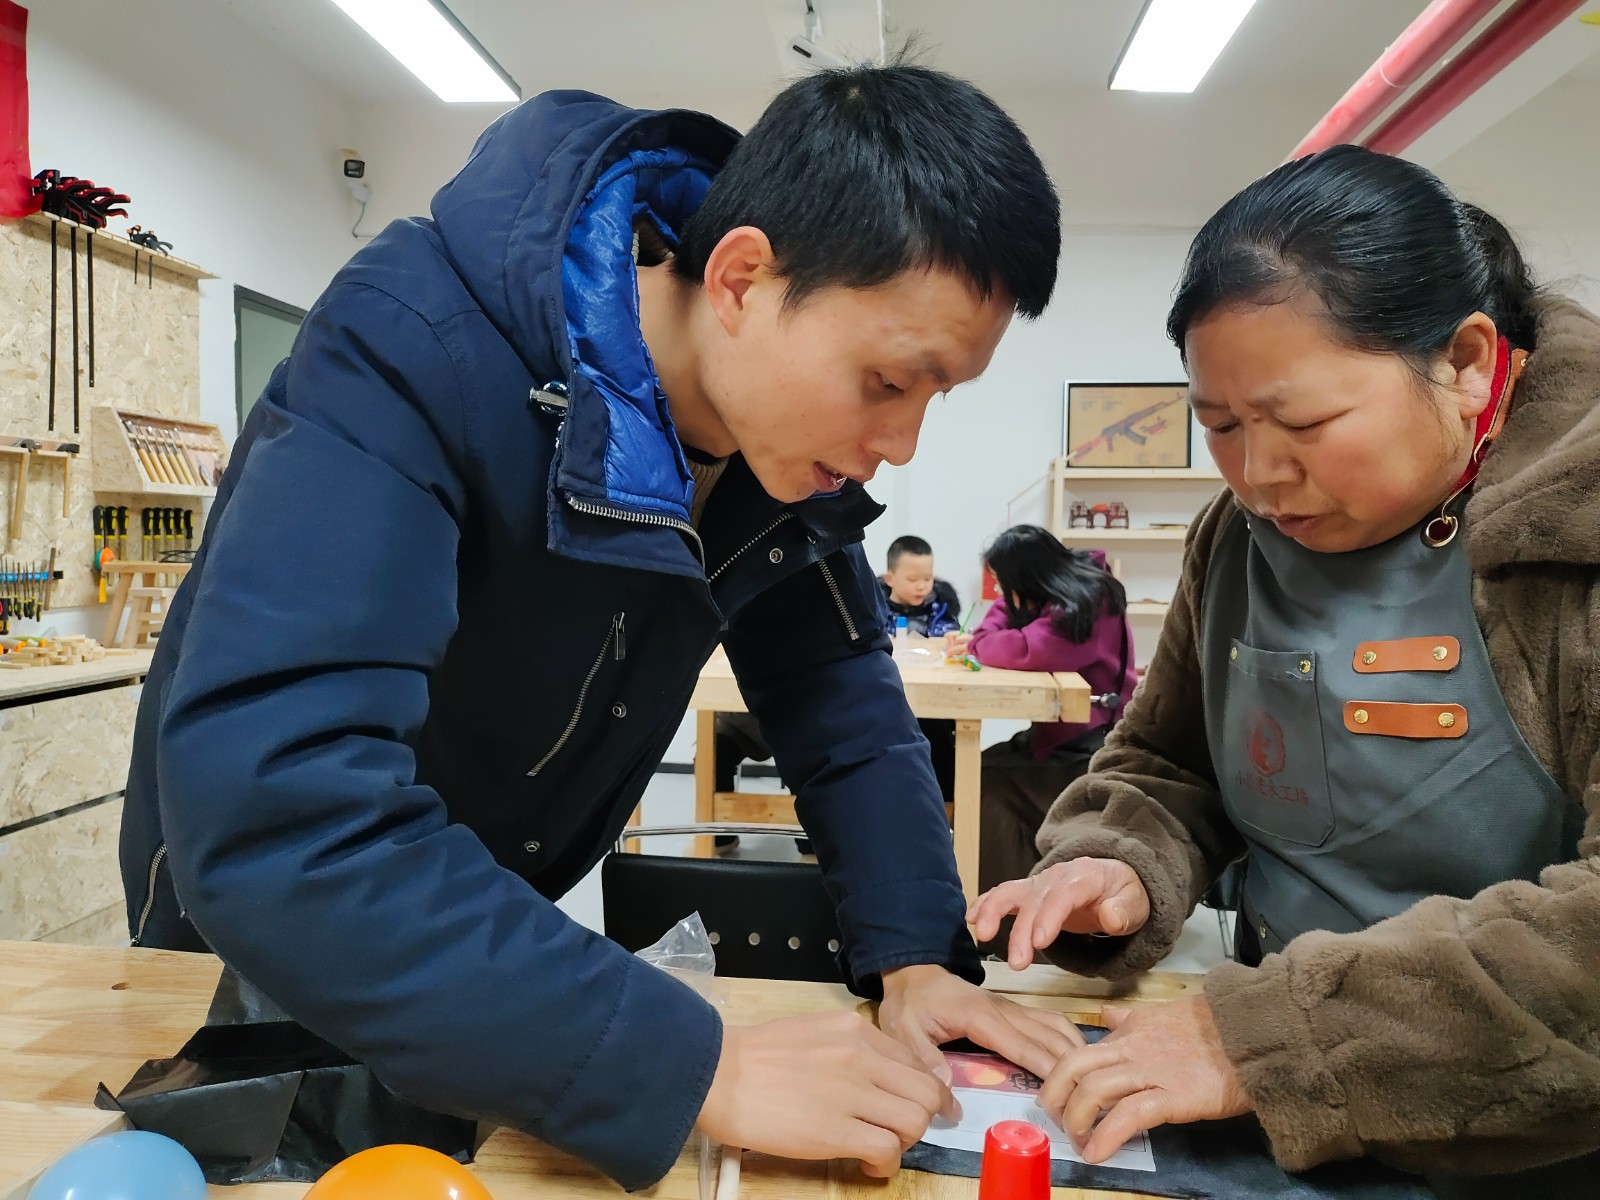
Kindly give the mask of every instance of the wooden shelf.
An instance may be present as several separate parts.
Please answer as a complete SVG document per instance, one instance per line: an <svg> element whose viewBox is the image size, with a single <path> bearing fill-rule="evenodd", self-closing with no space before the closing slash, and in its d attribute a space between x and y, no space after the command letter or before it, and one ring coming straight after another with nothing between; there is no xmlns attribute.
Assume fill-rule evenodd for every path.
<svg viewBox="0 0 1600 1200"><path fill-rule="evenodd" d="M207 423L152 416L98 405L90 410L94 453L92 465L94 491L108 493L202 498L216 495L215 483L197 483L192 480L220 479L227 451L218 427Z"/></svg>
<svg viewBox="0 0 1600 1200"><path fill-rule="evenodd" d="M93 232L96 254L108 251L131 260L135 253L139 255L141 272L145 271L144 260L153 257L157 268L194 279L215 279L215 275L194 264L167 254L154 253L120 235L104 229L98 230L40 211L23 218L24 223L35 225L48 230L50 223L77 228L85 234Z"/></svg>
<svg viewBox="0 0 1600 1200"><path fill-rule="evenodd" d="M1186 528L1162 529L1136 528L1129 529L1115 528L1097 528L1093 529L1075 528L1061 532L1059 536L1064 544L1080 544L1097 545L1103 542L1140 541L1181 542L1186 535Z"/></svg>
<svg viewBox="0 0 1600 1200"><path fill-rule="evenodd" d="M1165 481L1184 482L1207 481L1222 482L1222 475L1217 469L1204 467L1190 468L1089 468L1075 469L1069 466L1062 466L1057 459L1058 474L1065 480L1104 481L1133 481L1150 482Z"/></svg>

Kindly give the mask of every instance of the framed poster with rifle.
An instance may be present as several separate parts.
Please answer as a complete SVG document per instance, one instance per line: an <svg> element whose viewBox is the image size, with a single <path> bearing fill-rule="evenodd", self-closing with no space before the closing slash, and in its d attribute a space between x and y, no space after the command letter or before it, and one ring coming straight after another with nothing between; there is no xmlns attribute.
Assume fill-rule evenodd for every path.
<svg viewBox="0 0 1600 1200"><path fill-rule="evenodd" d="M1191 459L1191 424L1186 383L1068 383L1065 387L1065 415L1064 461L1067 469L1143 468L1158 469L1189 468Z"/></svg>

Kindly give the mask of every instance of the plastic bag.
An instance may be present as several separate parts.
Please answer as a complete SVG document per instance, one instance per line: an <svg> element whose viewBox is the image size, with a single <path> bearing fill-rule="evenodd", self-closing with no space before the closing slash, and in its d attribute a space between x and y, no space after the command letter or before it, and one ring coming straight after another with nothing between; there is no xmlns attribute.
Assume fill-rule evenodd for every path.
<svg viewBox="0 0 1600 1200"><path fill-rule="evenodd" d="M715 951L700 914L696 911L680 921L655 943L638 951L638 957L680 979L717 1008L726 1008L725 989L715 975Z"/></svg>

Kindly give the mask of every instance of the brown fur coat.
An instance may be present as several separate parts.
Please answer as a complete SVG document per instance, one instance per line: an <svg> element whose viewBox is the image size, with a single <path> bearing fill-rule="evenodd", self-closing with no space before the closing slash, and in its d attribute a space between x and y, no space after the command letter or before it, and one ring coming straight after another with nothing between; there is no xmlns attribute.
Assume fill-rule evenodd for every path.
<svg viewBox="0 0 1600 1200"><path fill-rule="evenodd" d="M1307 933L1254 969L1227 963L1209 973L1206 988L1224 1043L1282 1165L1291 1170L1369 1152L1415 1170L1503 1173L1600 1149L1600 320L1572 303L1552 298L1543 303L1538 344L1469 504L1467 528L1475 607L1494 671L1514 721L1540 762L1588 812L1578 860L1546 869L1538 883L1507 881L1466 900L1433 897L1359 934ZM1037 838L1045 866L1083 856L1118 857L1137 869L1151 898L1151 917L1142 931L1124 940L1063 937L1049 953L1069 970L1118 977L1148 968L1165 956L1202 893L1244 844L1223 813L1207 746L1194 632L1210 545L1240 510L1226 492L1198 517L1189 534L1182 579L1146 678L1090 770L1058 799Z"/></svg>

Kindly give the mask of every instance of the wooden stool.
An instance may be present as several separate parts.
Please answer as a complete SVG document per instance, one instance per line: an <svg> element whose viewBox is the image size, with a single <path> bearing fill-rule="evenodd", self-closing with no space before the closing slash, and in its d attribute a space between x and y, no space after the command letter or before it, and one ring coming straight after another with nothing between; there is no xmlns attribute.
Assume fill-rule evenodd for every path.
<svg viewBox="0 0 1600 1200"><path fill-rule="evenodd" d="M130 607L128 611L127 626L122 636L123 647L145 647L151 645L162 629L168 605L175 594L175 588L140 586L129 589Z"/></svg>
<svg viewBox="0 0 1600 1200"><path fill-rule="evenodd" d="M184 562L164 562L120 560L106 563L104 573L117 581L108 604L106 624L100 638L102 646L149 646L160 630L168 604L175 593L175 586L164 586L159 581L163 576L177 583L189 572L192 564ZM124 612L133 601L125 631L122 629Z"/></svg>

